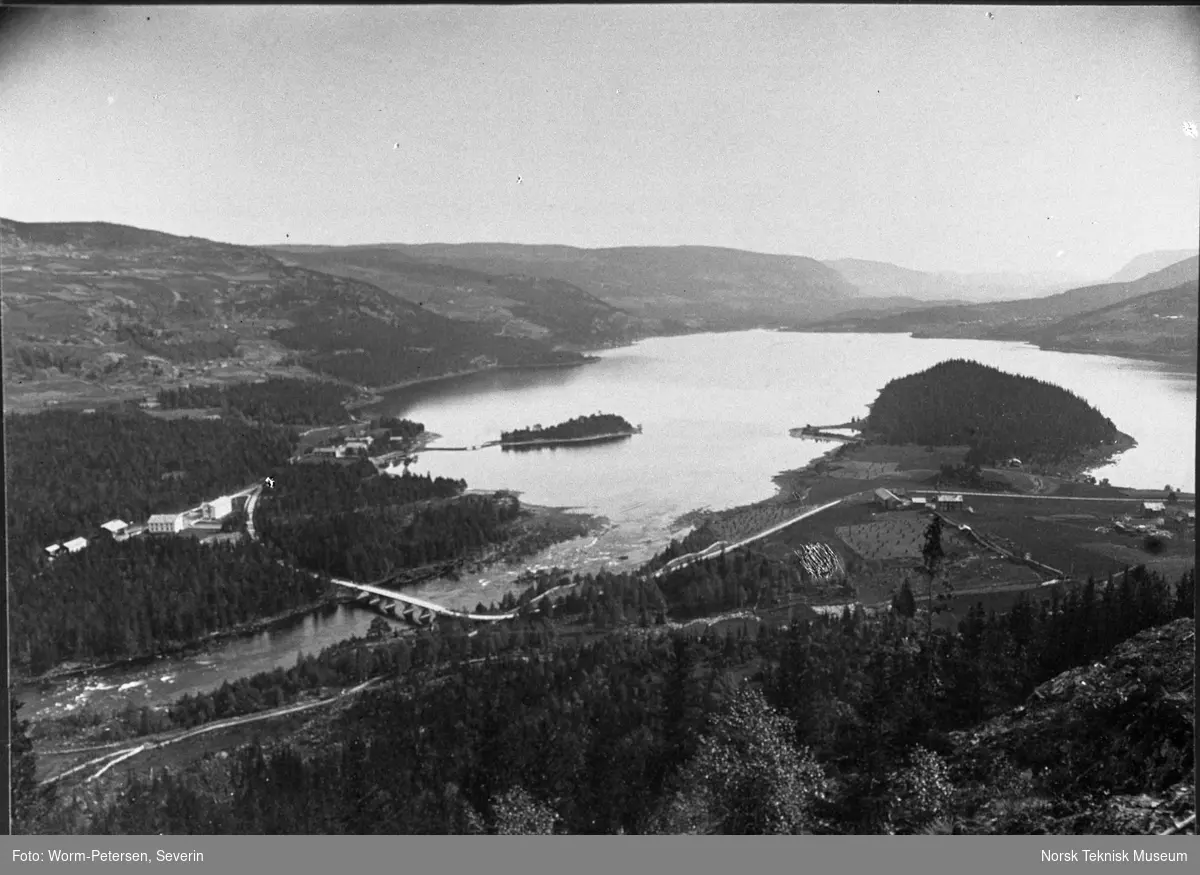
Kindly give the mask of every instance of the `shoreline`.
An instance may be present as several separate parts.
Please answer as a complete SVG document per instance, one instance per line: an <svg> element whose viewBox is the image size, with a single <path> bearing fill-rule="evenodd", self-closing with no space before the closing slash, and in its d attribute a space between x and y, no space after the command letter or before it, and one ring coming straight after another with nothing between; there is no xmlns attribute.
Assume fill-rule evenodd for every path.
<svg viewBox="0 0 1200 875"><path fill-rule="evenodd" d="M419 385L497 371L536 369L548 369L580 367L600 360L599 356L589 355L578 361L551 363L537 363L514 365L494 365L485 367L465 369L434 376L420 377L380 386L359 386L360 390L374 394L375 398L362 400L356 406L369 406L384 400L381 394L397 391Z"/></svg>
<svg viewBox="0 0 1200 875"><path fill-rule="evenodd" d="M508 449L528 447L550 446L558 444L579 443L618 439L634 436L640 432L634 430L625 432L617 432L573 438L550 438L516 442L495 441L480 445L480 447L494 446L498 445L503 449Z"/></svg>
<svg viewBox="0 0 1200 875"><path fill-rule="evenodd" d="M47 684L56 684L68 679L102 672L146 665L164 658L177 658L204 653L210 647L228 639L256 635L273 627L328 607L334 607L352 600L340 593L334 593L321 599L271 616L249 621L227 629L214 632L188 643L167 647L153 653L132 656L104 663L85 663L77 661L69 663L70 668L56 667L38 675L25 675L14 672L12 682L15 687L26 688Z"/></svg>

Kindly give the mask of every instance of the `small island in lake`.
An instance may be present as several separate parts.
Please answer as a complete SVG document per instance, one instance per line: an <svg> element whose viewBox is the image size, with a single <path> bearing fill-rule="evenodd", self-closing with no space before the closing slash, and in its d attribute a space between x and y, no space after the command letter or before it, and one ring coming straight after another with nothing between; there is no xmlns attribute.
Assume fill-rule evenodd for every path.
<svg viewBox="0 0 1200 875"><path fill-rule="evenodd" d="M532 427L501 432L500 444L502 448L532 446L542 446L552 444L595 441L624 438L641 432L640 426L636 427L620 416L612 414L598 413L573 418L565 422L546 427L539 424Z"/></svg>

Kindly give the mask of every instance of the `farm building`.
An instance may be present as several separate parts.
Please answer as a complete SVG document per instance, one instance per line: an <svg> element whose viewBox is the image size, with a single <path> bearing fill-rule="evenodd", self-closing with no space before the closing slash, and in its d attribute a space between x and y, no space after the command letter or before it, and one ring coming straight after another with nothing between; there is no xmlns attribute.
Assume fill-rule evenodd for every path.
<svg viewBox="0 0 1200 875"><path fill-rule="evenodd" d="M313 455L342 458L344 454L344 447L340 446L335 447L331 446L316 447L313 451Z"/></svg>
<svg viewBox="0 0 1200 875"><path fill-rule="evenodd" d="M922 496L914 496L909 499L909 507L919 510L925 509L927 507L928 503L926 498Z"/></svg>
<svg viewBox="0 0 1200 875"><path fill-rule="evenodd" d="M148 531L152 534L173 534L181 532L183 528L183 519L182 514L155 514L150 517L147 525Z"/></svg>
<svg viewBox="0 0 1200 875"><path fill-rule="evenodd" d="M939 494L936 499L936 507L941 510L961 510L964 505L964 500L962 494Z"/></svg>
<svg viewBox="0 0 1200 875"><path fill-rule="evenodd" d="M883 488L879 488L874 491L875 500L878 505L887 509L893 509L899 507L902 503L901 499L888 489Z"/></svg>
<svg viewBox="0 0 1200 875"><path fill-rule="evenodd" d="M52 557L62 549L61 545L56 543L48 546L44 548L46 553Z"/></svg>
<svg viewBox="0 0 1200 875"><path fill-rule="evenodd" d="M72 553L78 552L87 546L87 540L81 537L79 537L63 543L63 548Z"/></svg>
<svg viewBox="0 0 1200 875"><path fill-rule="evenodd" d="M343 446L343 453L360 453L364 454L369 453L370 445L367 441L355 440L353 441L347 441Z"/></svg>
<svg viewBox="0 0 1200 875"><path fill-rule="evenodd" d="M222 496L215 499L211 502L207 502L202 505L202 517L207 520L217 520L222 519L228 516L232 513L232 498L228 496Z"/></svg>
<svg viewBox="0 0 1200 875"><path fill-rule="evenodd" d="M1142 516L1147 517L1162 516L1165 511L1165 504L1162 502L1144 502L1142 505Z"/></svg>
<svg viewBox="0 0 1200 875"><path fill-rule="evenodd" d="M115 538L120 538L126 535L129 527L127 523L119 519L113 519L101 525L102 529L106 530L109 534Z"/></svg>

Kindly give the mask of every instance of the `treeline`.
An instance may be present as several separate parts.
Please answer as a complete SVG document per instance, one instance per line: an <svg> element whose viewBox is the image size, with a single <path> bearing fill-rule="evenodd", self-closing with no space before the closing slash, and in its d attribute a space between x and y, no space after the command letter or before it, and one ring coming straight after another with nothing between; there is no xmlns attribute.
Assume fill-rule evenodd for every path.
<svg viewBox="0 0 1200 875"><path fill-rule="evenodd" d="M1062 461L1084 450L1117 440L1118 432L1112 421L1074 394L1048 382L1010 374L967 360L948 360L916 374L892 380L882 390L872 406L867 422L868 430L890 443L910 443L945 446L966 445L971 448L966 462L980 464L988 460L1016 457L1026 461Z"/></svg>
<svg viewBox="0 0 1200 875"><path fill-rule="evenodd" d="M501 443L513 443L537 440L570 439L620 433L628 433L633 431L633 425L618 415L598 413L573 418L560 424L544 427L539 424L532 427L501 432Z"/></svg>
<svg viewBox="0 0 1200 875"><path fill-rule="evenodd" d="M151 513L183 510L217 494L244 487L287 462L293 442L289 429L224 420L163 421L138 412L95 412L49 411L33 415L5 416L8 485L7 504L7 541L10 566L38 564L45 546L80 536L91 538L104 534L98 527L107 520L118 518L130 523L144 521Z"/></svg>
<svg viewBox="0 0 1200 875"><path fill-rule="evenodd" d="M310 604L328 594L327 583L281 564L278 553L257 543L203 544L193 539L144 537L119 543L103 540L76 554L65 555L38 573L18 566L10 572L12 649L14 661L37 674L64 660L117 659L147 655L187 644L212 633Z"/></svg>
<svg viewBox="0 0 1200 875"><path fill-rule="evenodd" d="M207 790L202 768L135 778L87 824L47 823L48 831L111 833L346 833L433 834L513 831L513 800L520 800L525 830L574 834L619 832L828 833L915 832L984 803L1001 775L1030 768L1029 792L1057 799L1057 809L1093 806L1092 793L1155 792L1186 778L1193 767L1193 736L1186 721L1164 719L1164 682L1150 677L1132 696L1097 698L1064 735L1030 738L996 758L971 760L947 735L1014 708L1039 684L1066 669L1101 658L1123 637L1192 613L1195 575L1189 571L1173 590L1158 576L1139 568L1107 588L1093 585L1043 610L1023 601L1008 615L972 613L956 633L924 632L904 616L856 613L745 635L609 635L589 644L545 642L543 658L495 658L468 665L463 649L445 652L446 672L441 680L411 672L394 685L362 695L315 747L293 743L245 749L228 771L228 793ZM388 664L368 668L343 653L342 682ZM997 830L1031 832L1019 806ZM734 671L759 673L749 688L730 681ZM1076 762L1093 764L1083 781Z"/></svg>
<svg viewBox="0 0 1200 875"><path fill-rule="evenodd" d="M418 567L431 563L464 558L483 547L505 540L508 523L520 514L520 502L513 496L460 495L466 482L405 473L399 477L377 475L368 462L352 465L294 469L278 479L274 489L267 491L256 509L255 527L265 542L275 545L305 567L356 580L375 580L393 571Z"/></svg>
<svg viewBox="0 0 1200 875"><path fill-rule="evenodd" d="M237 414L253 420L275 423L301 425L342 424L351 418L343 405L350 393L344 386L324 381L274 377L258 383L248 382L222 386L193 386L161 390L157 396L160 404L167 409L220 407L224 412Z"/></svg>

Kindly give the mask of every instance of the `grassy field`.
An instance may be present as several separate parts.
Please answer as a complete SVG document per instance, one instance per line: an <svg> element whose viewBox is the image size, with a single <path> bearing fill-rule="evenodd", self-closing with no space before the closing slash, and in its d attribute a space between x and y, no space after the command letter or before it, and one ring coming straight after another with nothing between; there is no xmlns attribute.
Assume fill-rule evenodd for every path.
<svg viewBox="0 0 1200 875"><path fill-rule="evenodd" d="M836 532L839 538L864 559L881 561L898 560L920 561L929 519L927 515L909 511L878 514L874 520L866 523L839 527ZM970 545L954 531L948 529L943 532L942 545L949 559L969 552Z"/></svg>
<svg viewBox="0 0 1200 875"><path fill-rule="evenodd" d="M1118 533L1111 529L1111 520L1135 509L1129 502L1062 501L1056 500L1038 501L984 497L971 498L972 514L960 513L951 515L954 520L967 523L980 534L1017 553L1030 553L1033 559L1074 574L1078 577L1094 574L1098 577L1123 570L1127 565L1145 564L1152 569L1174 574L1194 564L1195 550L1194 536L1176 533L1159 554L1144 550L1142 537Z"/></svg>

